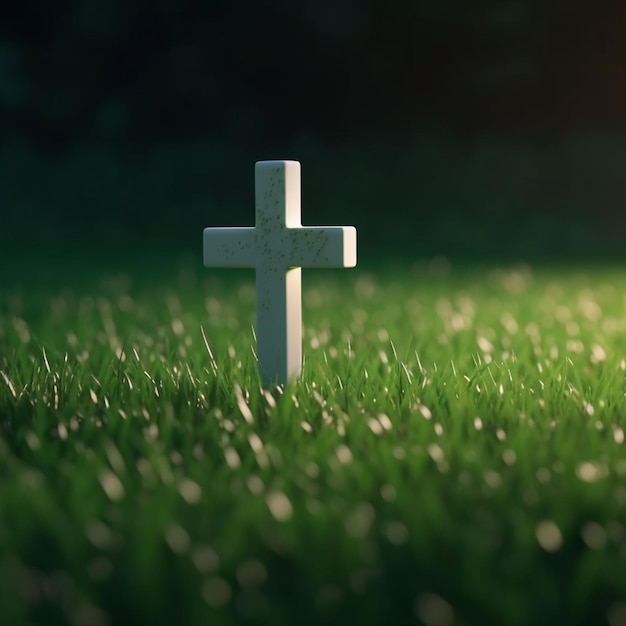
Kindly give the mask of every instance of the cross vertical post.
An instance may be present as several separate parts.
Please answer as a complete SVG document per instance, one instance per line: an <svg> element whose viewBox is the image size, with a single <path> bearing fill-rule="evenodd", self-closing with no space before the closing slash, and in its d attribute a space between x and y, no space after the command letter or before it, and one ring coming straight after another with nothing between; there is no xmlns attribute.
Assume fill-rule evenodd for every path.
<svg viewBox="0 0 626 626"><path fill-rule="evenodd" d="M257 353L262 380L273 383L292 379L298 375L302 361L302 338L301 269L297 267L286 267L281 261L286 251L276 238L283 228L300 228L301 202L300 163L292 161L281 164L269 161L255 163L255 217L259 243L263 246L264 254L256 272L257 304Z"/></svg>

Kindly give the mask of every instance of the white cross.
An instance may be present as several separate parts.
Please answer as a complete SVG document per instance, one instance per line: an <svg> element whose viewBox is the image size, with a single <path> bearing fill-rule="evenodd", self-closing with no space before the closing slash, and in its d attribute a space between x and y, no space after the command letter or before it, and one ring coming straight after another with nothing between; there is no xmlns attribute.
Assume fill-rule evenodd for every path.
<svg viewBox="0 0 626 626"><path fill-rule="evenodd" d="M352 227L310 227L301 225L300 163L296 161L260 161L255 164L255 196L256 212L255 227L206 228L203 232L203 262L206 267L253 267L256 271L257 307L257 354L263 384L284 383L298 376L302 365L302 328L301 267L354 267L356 263L356 229Z"/></svg>

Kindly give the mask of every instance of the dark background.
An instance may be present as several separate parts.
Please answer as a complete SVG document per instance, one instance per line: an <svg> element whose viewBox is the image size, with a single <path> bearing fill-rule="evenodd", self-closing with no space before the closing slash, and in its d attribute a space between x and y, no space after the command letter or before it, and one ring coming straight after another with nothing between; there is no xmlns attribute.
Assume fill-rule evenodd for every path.
<svg viewBox="0 0 626 626"><path fill-rule="evenodd" d="M303 223L354 224L359 228L360 259L385 255L519 258L620 256L626 237L626 4L607 0L514 0L497 2L484 0L258 0L187 2L176 0L59 0L55 2L14 2L0 18L0 245L8 253L74 254L86 250L112 256L135 255L147 250L192 250L200 260L202 227L253 223L253 163L259 159L290 158L303 162Z"/></svg>

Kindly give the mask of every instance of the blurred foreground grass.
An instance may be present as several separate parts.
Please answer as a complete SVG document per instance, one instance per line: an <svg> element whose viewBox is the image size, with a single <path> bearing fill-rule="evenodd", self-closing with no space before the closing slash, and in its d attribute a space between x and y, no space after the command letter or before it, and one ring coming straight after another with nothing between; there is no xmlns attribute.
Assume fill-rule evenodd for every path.
<svg viewBox="0 0 626 626"><path fill-rule="evenodd" d="M252 273L204 271L187 261L168 273L131 264L129 271L99 272L90 264L3 276L0 305L0 624L207 624L420 623L430 626L461 624L626 624L626 456L625 451L626 277L619 267L454 269L441 260L411 268L304 273L305 364L302 379L284 388L260 389L252 350L255 296Z"/></svg>

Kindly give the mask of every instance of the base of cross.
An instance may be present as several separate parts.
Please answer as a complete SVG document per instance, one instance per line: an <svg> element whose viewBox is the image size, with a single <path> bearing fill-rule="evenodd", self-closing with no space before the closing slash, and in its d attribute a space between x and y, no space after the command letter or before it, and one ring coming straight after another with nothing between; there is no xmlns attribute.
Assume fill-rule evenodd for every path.
<svg viewBox="0 0 626 626"><path fill-rule="evenodd" d="M302 366L302 321L301 268L314 268L355 267L357 262L357 231L353 226L314 227L301 225L301 170L299 161L258 161L255 166L255 227L205 228L203 234L203 263L208 267L254 268L256 272L257 304L257 352L261 377L264 385L284 384L298 376Z"/></svg>

